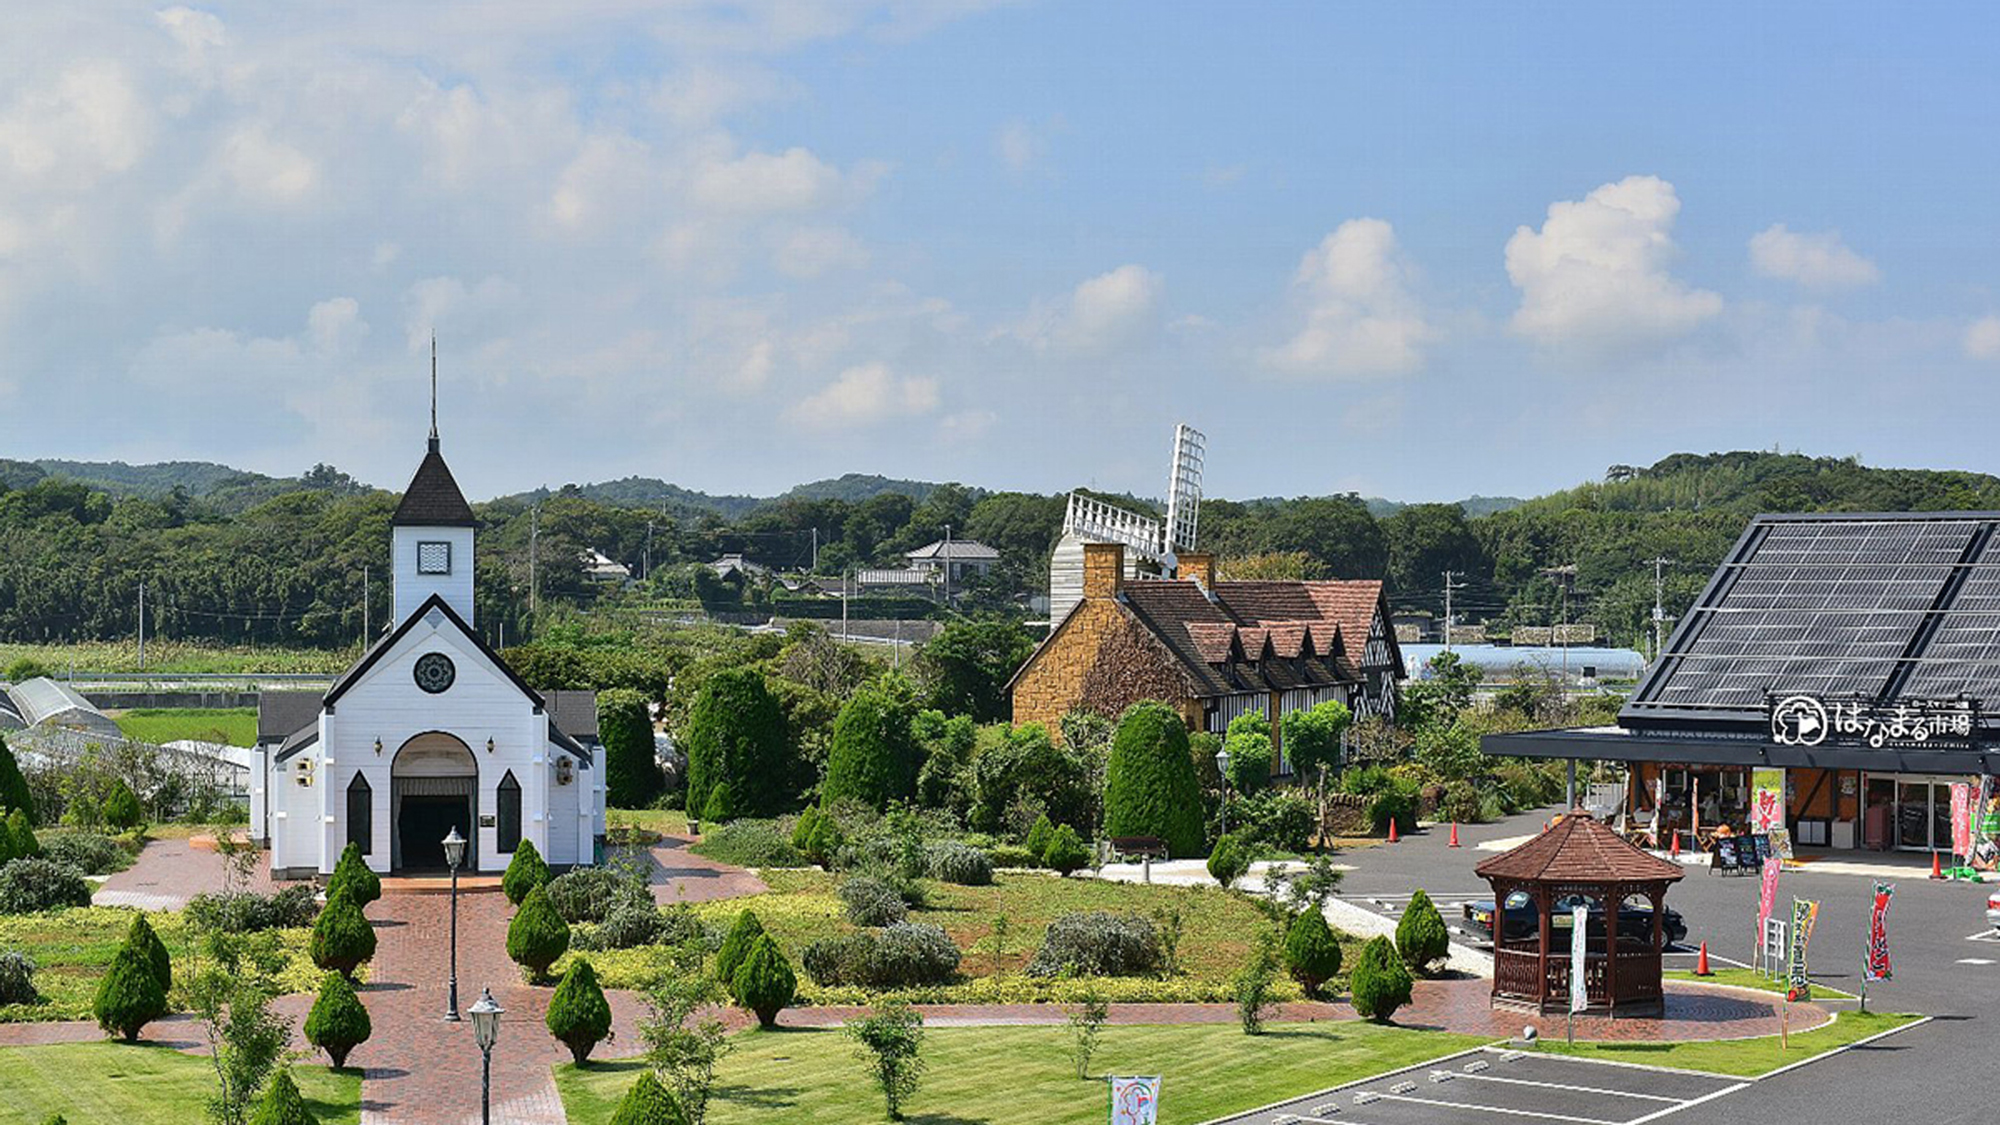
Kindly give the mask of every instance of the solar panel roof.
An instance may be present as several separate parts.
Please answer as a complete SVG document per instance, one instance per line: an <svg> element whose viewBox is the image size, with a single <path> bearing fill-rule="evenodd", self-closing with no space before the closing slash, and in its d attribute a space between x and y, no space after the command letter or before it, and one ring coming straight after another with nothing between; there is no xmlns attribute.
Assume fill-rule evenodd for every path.
<svg viewBox="0 0 2000 1125"><path fill-rule="evenodd" d="M1755 518L1674 633L1661 657L1620 715L1625 725L1762 722L1769 692L1836 696L1952 698L1962 695L1980 700L1989 714L2000 707L2000 512L1851 515L1768 515Z"/></svg>

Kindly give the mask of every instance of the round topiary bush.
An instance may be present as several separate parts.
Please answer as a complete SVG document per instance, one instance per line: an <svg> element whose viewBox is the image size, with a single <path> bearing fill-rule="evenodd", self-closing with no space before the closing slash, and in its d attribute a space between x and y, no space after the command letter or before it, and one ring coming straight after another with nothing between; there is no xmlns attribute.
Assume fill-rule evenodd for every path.
<svg viewBox="0 0 2000 1125"><path fill-rule="evenodd" d="M1366 944L1349 979L1350 1000L1357 1013L1376 1022L1388 1022L1396 1010L1410 1001L1413 984L1411 976L1394 946L1386 936L1376 936Z"/></svg>
<svg viewBox="0 0 2000 1125"><path fill-rule="evenodd" d="M985 851L957 841L946 841L933 846L929 854L930 873L933 877L947 883L965 886L988 886L993 882L993 862Z"/></svg>
<svg viewBox="0 0 2000 1125"><path fill-rule="evenodd" d="M329 880L329 891L336 887L343 888L354 903L363 908L381 897L381 885L379 876L369 869L356 843L350 840L342 851Z"/></svg>
<svg viewBox="0 0 2000 1125"><path fill-rule="evenodd" d="M629 903L643 902L650 907L652 899L643 882L630 871L608 866L577 868L551 880L545 887L551 903L566 923L603 922L616 910Z"/></svg>
<svg viewBox="0 0 2000 1125"><path fill-rule="evenodd" d="M645 1070L619 1103L608 1125L687 1125L687 1118L675 1097L657 1078L651 1070Z"/></svg>
<svg viewBox="0 0 2000 1125"><path fill-rule="evenodd" d="M73 866L86 875L102 875L111 873L123 864L127 854L117 841L101 833L79 831L53 836L42 844L43 857ZM12 838L0 821L0 864L10 857Z"/></svg>
<svg viewBox="0 0 2000 1125"><path fill-rule="evenodd" d="M1089 865L1092 857L1090 850L1072 827L1063 824L1051 834L1042 858L1045 865L1065 876Z"/></svg>
<svg viewBox="0 0 2000 1125"><path fill-rule="evenodd" d="M102 808L102 814L106 823L115 828L128 831L138 827L145 819L138 797L122 779L114 780L111 792L105 797Z"/></svg>
<svg viewBox="0 0 2000 1125"><path fill-rule="evenodd" d="M759 936L748 955L738 968L732 980L733 995L739 1005L755 1013L761 1026L767 1029L775 1027L778 1013L793 1000L798 985L795 974L779 945L766 933Z"/></svg>
<svg viewBox="0 0 2000 1125"><path fill-rule="evenodd" d="M1136 914L1096 911L1061 914L1046 927L1043 943L1026 968L1028 976L1053 977L1067 973L1080 976L1136 976L1156 973L1163 962L1163 952L1158 932L1149 918Z"/></svg>
<svg viewBox="0 0 2000 1125"><path fill-rule="evenodd" d="M1283 949L1283 958L1288 971L1299 983L1309 998L1320 999L1322 986L1338 974L1342 963L1342 952L1338 941L1319 909L1308 909L1301 912L1288 929Z"/></svg>
<svg viewBox="0 0 2000 1125"><path fill-rule="evenodd" d="M281 1069L272 1077L248 1125L317 1125L317 1119L307 1105L288 1069Z"/></svg>
<svg viewBox="0 0 2000 1125"><path fill-rule="evenodd" d="M610 1033L612 1018L610 1008L589 961L579 958L568 968L550 1001L544 1022L552 1035L567 1046L577 1066L586 1065L591 1050Z"/></svg>
<svg viewBox="0 0 2000 1125"><path fill-rule="evenodd" d="M1225 835L1216 842L1207 862L1207 871L1225 889L1230 889L1248 870L1250 861L1247 849L1235 836Z"/></svg>
<svg viewBox="0 0 2000 1125"><path fill-rule="evenodd" d="M32 828L31 815L21 807L16 807L6 814L5 826L10 839L10 856L15 859L40 857L44 853Z"/></svg>
<svg viewBox="0 0 2000 1125"><path fill-rule="evenodd" d="M164 993L171 994L172 984L171 954L149 923L142 911L135 914L126 938L126 945L137 949L153 969Z"/></svg>
<svg viewBox="0 0 2000 1125"><path fill-rule="evenodd" d="M758 917L750 910L744 909L737 916L717 953L715 977L726 987L730 986L735 972L747 956L757 938L763 936L764 930Z"/></svg>
<svg viewBox="0 0 2000 1125"><path fill-rule="evenodd" d="M90 904L90 888L83 875L75 867L41 858L15 858L0 868L0 914L25 914Z"/></svg>
<svg viewBox="0 0 2000 1125"><path fill-rule="evenodd" d="M322 969L339 973L351 979L355 968L373 956L377 940L375 933L359 906L350 899L344 889L336 888L330 894L313 926L309 948L314 964Z"/></svg>
<svg viewBox="0 0 2000 1125"><path fill-rule="evenodd" d="M309 1043L325 1051L336 1068L343 1067L352 1048L366 1041L372 1033L372 1020L348 979L337 971L324 974L316 999L304 1023L304 1036Z"/></svg>
<svg viewBox="0 0 2000 1125"><path fill-rule="evenodd" d="M502 889L509 902L517 907L523 904L532 891L546 886L551 880L550 872L532 841L524 838L519 841L502 881Z"/></svg>
<svg viewBox="0 0 2000 1125"><path fill-rule="evenodd" d="M1159 702L1141 702L1127 709L1119 723L1107 764L1104 800L1104 831L1109 837L1155 837L1164 842L1174 858L1199 855L1205 841L1199 785L1189 751L1186 724L1170 706Z"/></svg>
<svg viewBox="0 0 2000 1125"><path fill-rule="evenodd" d="M101 980L93 1002L93 1012L100 1027L108 1034L117 1034L128 1042L135 1041L143 1026L167 1012L167 999L156 972L142 951L128 944L116 955L110 970Z"/></svg>
<svg viewBox="0 0 2000 1125"><path fill-rule="evenodd" d="M550 903L545 888L537 886L529 893L509 925L507 940L508 956L528 970L531 978L538 982L545 980L548 968L569 949L570 929Z"/></svg>
<svg viewBox="0 0 2000 1125"><path fill-rule="evenodd" d="M879 927L906 920L908 907L898 891L884 880L870 876L854 876L843 881L838 890L847 920L856 926Z"/></svg>
<svg viewBox="0 0 2000 1125"><path fill-rule="evenodd" d="M21 952L9 950L0 953L0 1005L39 1003L40 996L32 981L37 967L33 960Z"/></svg>
<svg viewBox="0 0 2000 1125"><path fill-rule="evenodd" d="M1414 894L1398 924L1395 935L1396 946L1406 965L1415 973L1425 976L1432 975L1449 954L1449 934L1440 913L1425 891L1419 889Z"/></svg>
<svg viewBox="0 0 2000 1125"><path fill-rule="evenodd" d="M649 897L641 901L622 901L604 921L591 928L577 930L573 936L573 947L581 949L626 949L655 944L667 936L669 921Z"/></svg>

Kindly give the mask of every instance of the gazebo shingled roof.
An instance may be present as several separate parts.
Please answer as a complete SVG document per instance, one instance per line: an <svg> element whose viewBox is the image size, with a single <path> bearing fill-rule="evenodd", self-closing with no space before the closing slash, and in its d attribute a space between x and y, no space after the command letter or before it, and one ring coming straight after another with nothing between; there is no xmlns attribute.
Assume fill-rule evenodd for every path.
<svg viewBox="0 0 2000 1125"><path fill-rule="evenodd" d="M1515 881L1611 882L1678 881L1685 873L1679 864L1648 854L1581 809L1561 817L1557 823L1527 842L1503 854L1482 861L1474 868L1477 876Z"/></svg>

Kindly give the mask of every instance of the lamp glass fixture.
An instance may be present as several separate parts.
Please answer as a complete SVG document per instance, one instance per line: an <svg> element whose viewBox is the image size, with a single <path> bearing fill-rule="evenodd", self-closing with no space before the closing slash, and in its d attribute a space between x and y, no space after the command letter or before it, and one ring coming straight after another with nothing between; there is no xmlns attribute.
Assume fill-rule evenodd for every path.
<svg viewBox="0 0 2000 1125"><path fill-rule="evenodd" d="M483 1051L490 1051L496 1042L500 1018L504 1011L493 999L488 988L483 988L481 997L468 1010L474 1029L475 1040Z"/></svg>
<svg viewBox="0 0 2000 1125"><path fill-rule="evenodd" d="M1230 755L1226 749L1222 749L1217 752L1215 756L1217 767L1219 772L1226 776L1230 759Z"/></svg>
<svg viewBox="0 0 2000 1125"><path fill-rule="evenodd" d="M460 867L464 858L467 841L460 835L455 824L442 842L448 866L455 871Z"/></svg>
<svg viewBox="0 0 2000 1125"><path fill-rule="evenodd" d="M379 737L374 740L373 748L376 755L382 755L384 747L382 741Z"/></svg>
<svg viewBox="0 0 2000 1125"><path fill-rule="evenodd" d="M490 754L495 751L495 740L491 737L489 737L486 743L486 748Z"/></svg>

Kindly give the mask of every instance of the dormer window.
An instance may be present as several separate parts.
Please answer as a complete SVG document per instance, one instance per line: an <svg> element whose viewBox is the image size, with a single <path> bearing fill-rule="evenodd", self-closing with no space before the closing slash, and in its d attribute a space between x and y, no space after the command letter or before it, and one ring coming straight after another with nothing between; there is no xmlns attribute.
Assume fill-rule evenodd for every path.
<svg viewBox="0 0 2000 1125"><path fill-rule="evenodd" d="M447 541L420 541L417 546L417 573L425 575L449 575L451 571L451 543Z"/></svg>

